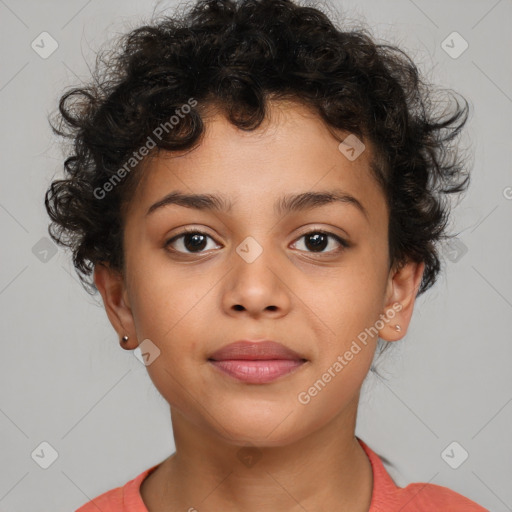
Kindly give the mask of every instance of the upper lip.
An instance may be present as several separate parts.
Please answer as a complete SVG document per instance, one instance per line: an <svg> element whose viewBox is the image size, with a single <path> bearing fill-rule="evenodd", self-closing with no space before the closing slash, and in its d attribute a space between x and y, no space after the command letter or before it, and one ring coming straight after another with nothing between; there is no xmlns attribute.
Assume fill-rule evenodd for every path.
<svg viewBox="0 0 512 512"><path fill-rule="evenodd" d="M215 360L268 360L277 359L300 360L306 360L298 354L298 353L280 343L269 340L254 341L246 340L240 340L227 345L221 348L210 355L208 359Z"/></svg>

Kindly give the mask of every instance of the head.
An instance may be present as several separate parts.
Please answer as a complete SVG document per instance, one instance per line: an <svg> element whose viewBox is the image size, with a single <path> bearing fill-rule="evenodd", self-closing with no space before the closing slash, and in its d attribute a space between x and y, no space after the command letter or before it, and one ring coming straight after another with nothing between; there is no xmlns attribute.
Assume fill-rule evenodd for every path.
<svg viewBox="0 0 512 512"><path fill-rule="evenodd" d="M180 18L165 18L124 35L118 53L97 66L94 84L67 92L60 101L60 124L54 132L74 140L74 153L64 162L68 176L51 184L44 201L53 222L49 232L55 241L71 248L78 273L90 292L100 292L109 318L119 336L129 335L128 349L147 339L160 353L146 368L157 388L173 408L197 426L205 427L234 444L248 440L267 445L288 443L318 429L344 413L353 418L360 390L379 344L385 348L406 334L416 298L434 284L441 267L437 244L445 236L449 212L446 196L466 189L469 179L450 144L465 123L468 110L456 103L447 115L435 112L432 88L423 83L413 62L397 48L376 44L366 32L337 29L321 11L284 0L232 1L202 1ZM295 373L265 385L248 385L221 377L210 367L209 356L220 347L238 339L272 339L299 353L307 363ZM275 429L290 410L285 428ZM208 407L222 399L222 407Z"/></svg>

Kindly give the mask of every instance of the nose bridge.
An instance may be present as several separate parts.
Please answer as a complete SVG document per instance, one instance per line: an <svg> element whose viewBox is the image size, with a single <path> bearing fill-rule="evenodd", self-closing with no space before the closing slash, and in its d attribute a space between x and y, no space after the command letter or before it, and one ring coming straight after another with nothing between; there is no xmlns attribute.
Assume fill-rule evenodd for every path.
<svg viewBox="0 0 512 512"><path fill-rule="evenodd" d="M289 306L289 299L286 287L279 275L278 263L280 258L276 253L269 236L264 235L247 236L236 248L231 256L232 272L229 273L230 282L224 295L224 305L230 311L243 309L253 313L261 313L267 310L273 311L277 310L284 312Z"/></svg>
<svg viewBox="0 0 512 512"><path fill-rule="evenodd" d="M236 281L240 283L245 282L245 284L255 288L269 287L274 285L275 275L275 269L272 273L272 262L276 263L277 257L271 242L268 236L260 235L257 240L254 236L247 236L236 248L233 255L233 268L236 275Z"/></svg>

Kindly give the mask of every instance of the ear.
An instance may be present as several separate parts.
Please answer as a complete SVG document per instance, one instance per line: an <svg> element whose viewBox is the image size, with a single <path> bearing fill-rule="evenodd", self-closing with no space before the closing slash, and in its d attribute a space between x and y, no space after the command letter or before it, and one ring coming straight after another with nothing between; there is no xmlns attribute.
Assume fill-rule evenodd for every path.
<svg viewBox="0 0 512 512"><path fill-rule="evenodd" d="M387 341L396 341L404 337L406 333L410 323L418 290L420 286L425 266L424 262L420 263L409 261L399 268L394 267L390 270L386 293L385 306L384 314L388 321L384 321L384 327L379 330L379 337ZM397 331L395 326L400 325L401 330Z"/></svg>
<svg viewBox="0 0 512 512"><path fill-rule="evenodd" d="M107 265L99 263L95 265L94 274L94 282L102 297L106 312L111 324L117 332L120 340L126 334L129 338L127 342L122 342L121 346L128 350L136 349L138 345L132 312L129 304L128 295L123 276L120 272L112 269Z"/></svg>

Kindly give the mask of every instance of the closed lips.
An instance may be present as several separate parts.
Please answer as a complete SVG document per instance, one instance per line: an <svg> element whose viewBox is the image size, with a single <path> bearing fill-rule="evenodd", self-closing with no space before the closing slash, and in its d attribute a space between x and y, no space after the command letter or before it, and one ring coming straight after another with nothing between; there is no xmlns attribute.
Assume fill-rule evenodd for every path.
<svg viewBox="0 0 512 512"><path fill-rule="evenodd" d="M241 340L225 346L210 355L209 359L214 361L231 360L289 360L306 361L306 359L291 349L277 342L266 340L256 342L247 340Z"/></svg>

